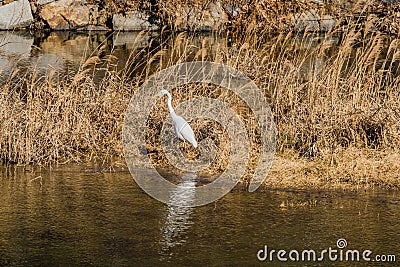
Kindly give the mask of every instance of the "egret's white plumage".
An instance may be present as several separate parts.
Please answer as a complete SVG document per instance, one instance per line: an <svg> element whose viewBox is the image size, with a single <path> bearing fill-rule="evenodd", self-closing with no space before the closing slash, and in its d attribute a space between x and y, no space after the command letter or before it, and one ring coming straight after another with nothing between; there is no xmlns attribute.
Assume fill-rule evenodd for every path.
<svg viewBox="0 0 400 267"><path fill-rule="evenodd" d="M194 133L190 125L180 116L176 114L172 106L172 98L170 93L166 90L161 90L159 95L163 95L165 94L168 96L167 103L170 114L171 117L173 122L174 128L174 130L177 135L181 140L185 141L185 140L192 144L196 149L197 147L197 141L196 141Z"/></svg>

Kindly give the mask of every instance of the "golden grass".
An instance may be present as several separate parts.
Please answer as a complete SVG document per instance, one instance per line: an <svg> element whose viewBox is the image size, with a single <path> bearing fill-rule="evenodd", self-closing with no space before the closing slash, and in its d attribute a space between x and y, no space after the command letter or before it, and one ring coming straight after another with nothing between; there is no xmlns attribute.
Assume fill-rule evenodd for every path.
<svg viewBox="0 0 400 267"><path fill-rule="evenodd" d="M1 77L5 82L0 87L0 115L2 126L0 130L0 158L5 163L28 164L48 164L73 162L122 160L121 132L125 110L131 97L145 79L154 72L175 64L192 60L199 60L219 62L241 70L254 80L269 101L277 127L277 156L265 185L272 187L317 188L340 187L365 188L399 188L400 103L400 40L376 33L364 36L359 30L351 29L341 35L332 33L325 36L288 34L284 33L270 38L257 34L237 35L233 42L230 35L215 43L213 35L204 38L201 42L183 33L171 38L165 38L157 48L134 49L124 70L115 70L116 57L102 55L101 51L83 61L80 70L65 77L52 71L41 77L36 70L25 72L16 68L11 75ZM244 181L250 178L258 157L257 126L246 105L226 90L209 86L189 85L185 90L173 92L175 106L189 97L206 96L220 99L228 103L242 118L251 137L251 158ZM195 121L192 126L198 138L212 136L219 148L219 158L205 173L211 174L222 172L228 161L230 148L222 129L207 121ZM147 147L156 166L162 167L167 165L157 140L161 119L167 115L166 102L160 101L153 111L147 134ZM97 83L95 77L99 70L105 71L104 77ZM193 149L188 156L196 157L197 152Z"/></svg>
<svg viewBox="0 0 400 267"><path fill-rule="evenodd" d="M275 159L265 183L265 187L274 188L311 189L321 189L325 190L340 189L348 190L377 189L400 189L399 173L400 167L400 155L398 150L385 151L381 151L370 149L362 149L351 147L352 148L342 149L330 158L317 158L311 160L301 157L294 151L287 151L276 155Z"/></svg>

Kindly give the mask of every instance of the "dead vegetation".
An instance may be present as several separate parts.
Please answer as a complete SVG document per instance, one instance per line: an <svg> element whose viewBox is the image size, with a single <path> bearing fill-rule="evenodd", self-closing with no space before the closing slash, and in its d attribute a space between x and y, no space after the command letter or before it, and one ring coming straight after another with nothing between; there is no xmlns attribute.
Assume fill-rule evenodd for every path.
<svg viewBox="0 0 400 267"><path fill-rule="evenodd" d="M121 71L115 68L116 59L113 55L105 56L100 51L83 62L79 70L64 77L52 71L41 77L36 70L25 72L17 68L9 75L1 74L0 111L1 124L0 137L0 156L3 163L24 164L47 164L90 161L110 162L123 161L121 135L124 113L131 97L149 75L174 64L194 60L212 61L225 64L238 69L247 74L261 88L271 107L277 127L277 156L266 182L267 186L296 188L344 186L367 188L398 188L400 133L400 39L379 33L365 34L354 29L339 35L333 33L325 35L283 33L267 39L265 34L249 34L233 40L231 36L213 43L215 36L206 37L199 43L191 36L181 33L162 42L154 49L134 48L126 66ZM247 130L251 138L251 156L244 181L250 178L258 157L257 126L247 106L224 89L207 86L189 85L182 93L172 92L175 106L189 97L204 96L221 99L232 107L248 125ZM230 148L223 131L214 121L193 121L193 128L198 138L212 137L219 148L218 160L205 172L210 175L223 171L229 159ZM159 167L168 166L157 142L161 119L168 115L165 103L161 101L153 112L147 135L147 149L151 151L153 163ZM101 70L105 74L99 82L96 75ZM197 152L193 150L188 155L195 158Z"/></svg>
<svg viewBox="0 0 400 267"><path fill-rule="evenodd" d="M190 0L166 0L162 1L152 0L131 1L113 0L102 1L93 0L89 3L96 3L109 14L110 19L114 13L125 13L130 11L139 10L148 14L153 22L170 29L202 30L202 26L197 27L195 22L203 22L209 20L216 20L214 30L227 30L240 32L245 35L268 31L270 33L288 32L295 29L294 21L300 19L301 15L308 12L314 14L306 20L315 18L320 24L326 14L337 22L334 31L341 31L345 28L350 27L364 28L369 23L368 29L398 35L400 31L400 3L390 3L390 1L370 0L355 0L351 1L341 0L327 0L323 1L311 0L294 0L290 1L276 0L214 0L210 1ZM181 25L185 25L182 29Z"/></svg>

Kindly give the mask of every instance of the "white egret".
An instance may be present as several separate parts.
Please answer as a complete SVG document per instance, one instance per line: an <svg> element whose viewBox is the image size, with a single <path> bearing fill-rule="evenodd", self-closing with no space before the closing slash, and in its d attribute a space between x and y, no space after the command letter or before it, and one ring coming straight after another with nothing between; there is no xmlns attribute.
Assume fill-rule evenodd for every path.
<svg viewBox="0 0 400 267"><path fill-rule="evenodd" d="M197 148L197 141L196 141L194 133L190 125L180 116L176 114L172 106L172 98L170 93L166 90L161 90L159 94L160 95L164 95L166 94L168 96L167 103L171 118L172 118L175 133L177 134L178 138L184 141L188 141L189 143L193 145L193 147Z"/></svg>

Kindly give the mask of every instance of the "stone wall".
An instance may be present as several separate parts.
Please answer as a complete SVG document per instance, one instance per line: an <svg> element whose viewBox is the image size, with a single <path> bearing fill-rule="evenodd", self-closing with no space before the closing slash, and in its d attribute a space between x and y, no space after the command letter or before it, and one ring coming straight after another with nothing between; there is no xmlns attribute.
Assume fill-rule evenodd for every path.
<svg viewBox="0 0 400 267"><path fill-rule="evenodd" d="M127 31L158 30L164 26L174 30L204 31L223 30L229 27L246 27L250 26L254 29L277 31L287 30L302 31L328 31L336 27L341 18L348 15L343 12L343 8L357 12L352 1L338 0L320 0L286 1L258 0L249 2L236 0L214 0L210 1L192 0L139 0L133 1L111 0L107 1L87 0L0 0L0 30L27 28L34 30L116 30ZM367 11L373 13L376 9L392 19L387 22L392 29L400 29L400 4L398 0L382 1L374 0L367 10L363 5L363 12Z"/></svg>

